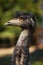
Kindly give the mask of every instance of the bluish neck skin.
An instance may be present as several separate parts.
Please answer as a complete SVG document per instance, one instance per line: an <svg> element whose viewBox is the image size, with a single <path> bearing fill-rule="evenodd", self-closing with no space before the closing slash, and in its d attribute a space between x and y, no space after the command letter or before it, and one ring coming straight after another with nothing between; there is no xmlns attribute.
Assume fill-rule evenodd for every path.
<svg viewBox="0 0 43 65"><path fill-rule="evenodd" d="M17 45L20 46L28 46L29 42L30 35L30 31L28 29L24 29L21 33L17 42Z"/></svg>
<svg viewBox="0 0 43 65"><path fill-rule="evenodd" d="M30 65L28 64L29 62L29 50L30 38L30 31L28 29L24 29L21 33L17 42L17 45L15 45L19 48L20 48L22 49L17 51L21 51L21 55L20 62L19 61L20 65ZM19 53L18 52L18 54L19 54Z"/></svg>

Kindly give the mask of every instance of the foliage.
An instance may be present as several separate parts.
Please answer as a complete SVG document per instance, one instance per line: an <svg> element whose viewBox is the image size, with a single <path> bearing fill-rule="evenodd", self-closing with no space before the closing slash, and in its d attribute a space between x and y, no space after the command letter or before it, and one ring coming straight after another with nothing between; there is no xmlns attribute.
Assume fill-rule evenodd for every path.
<svg viewBox="0 0 43 65"><path fill-rule="evenodd" d="M0 0L0 32L6 30L6 28L4 27L4 24L7 21L13 18L14 18L15 14L17 11L28 11L28 12L32 12L35 13L38 19L40 22L41 15L43 10L43 7L42 7L43 5L41 4L42 3L42 0ZM42 5L42 6L41 5ZM38 23L38 22L37 22ZM9 29L9 28L8 29ZM13 30L14 30L14 29Z"/></svg>

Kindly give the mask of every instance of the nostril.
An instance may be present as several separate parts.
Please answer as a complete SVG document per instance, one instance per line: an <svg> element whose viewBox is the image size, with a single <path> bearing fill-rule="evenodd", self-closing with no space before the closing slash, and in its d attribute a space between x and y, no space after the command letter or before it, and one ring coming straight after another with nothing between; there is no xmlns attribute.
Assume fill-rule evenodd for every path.
<svg viewBox="0 0 43 65"><path fill-rule="evenodd" d="M8 23L10 23L9 21Z"/></svg>

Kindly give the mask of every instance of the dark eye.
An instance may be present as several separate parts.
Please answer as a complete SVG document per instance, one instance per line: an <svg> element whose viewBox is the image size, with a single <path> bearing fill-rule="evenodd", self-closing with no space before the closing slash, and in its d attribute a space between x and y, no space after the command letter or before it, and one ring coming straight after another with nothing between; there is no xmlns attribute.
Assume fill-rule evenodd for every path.
<svg viewBox="0 0 43 65"><path fill-rule="evenodd" d="M18 18L25 20L27 18L23 15L22 15Z"/></svg>
<svg viewBox="0 0 43 65"><path fill-rule="evenodd" d="M18 17L21 19L23 19L23 17Z"/></svg>

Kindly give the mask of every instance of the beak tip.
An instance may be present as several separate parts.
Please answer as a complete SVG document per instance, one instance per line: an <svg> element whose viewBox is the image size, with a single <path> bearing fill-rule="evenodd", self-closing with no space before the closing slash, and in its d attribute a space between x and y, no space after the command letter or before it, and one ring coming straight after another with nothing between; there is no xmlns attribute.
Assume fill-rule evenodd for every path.
<svg viewBox="0 0 43 65"><path fill-rule="evenodd" d="M5 23L4 25L7 26L9 24Z"/></svg>

